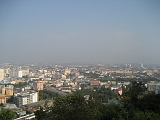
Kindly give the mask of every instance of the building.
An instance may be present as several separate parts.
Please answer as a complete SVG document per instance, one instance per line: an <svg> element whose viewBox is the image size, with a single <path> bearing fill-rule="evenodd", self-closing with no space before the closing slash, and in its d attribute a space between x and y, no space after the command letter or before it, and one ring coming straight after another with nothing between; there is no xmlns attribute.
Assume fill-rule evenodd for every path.
<svg viewBox="0 0 160 120"><path fill-rule="evenodd" d="M24 69L20 70L22 71L22 76L30 75L29 74L29 69Z"/></svg>
<svg viewBox="0 0 160 120"><path fill-rule="evenodd" d="M33 89L36 90L43 90L43 87L44 81L37 81L33 83Z"/></svg>
<svg viewBox="0 0 160 120"><path fill-rule="evenodd" d="M63 82L56 81L58 82L54 83L54 84L56 88L62 86L63 84Z"/></svg>
<svg viewBox="0 0 160 120"><path fill-rule="evenodd" d="M4 70L5 76L5 77L9 77L10 69L8 68Z"/></svg>
<svg viewBox="0 0 160 120"><path fill-rule="evenodd" d="M121 85L111 85L111 90L115 90L121 88Z"/></svg>
<svg viewBox="0 0 160 120"><path fill-rule="evenodd" d="M63 80L66 80L66 76L64 75L63 74L61 79Z"/></svg>
<svg viewBox="0 0 160 120"><path fill-rule="evenodd" d="M0 95L0 105L1 103L4 104L6 103L6 97L4 95Z"/></svg>
<svg viewBox="0 0 160 120"><path fill-rule="evenodd" d="M63 74L68 75L70 74L70 69L67 67L65 70L65 73Z"/></svg>
<svg viewBox="0 0 160 120"><path fill-rule="evenodd" d="M90 85L93 86L99 86L100 85L100 81L96 79L91 79L90 81Z"/></svg>
<svg viewBox="0 0 160 120"><path fill-rule="evenodd" d="M114 92L117 94L122 95L122 88L117 88L119 89L114 89Z"/></svg>
<svg viewBox="0 0 160 120"><path fill-rule="evenodd" d="M22 108L28 112L33 113L34 112L41 107L44 107L45 105L46 100L42 100L40 101L28 104L22 105Z"/></svg>
<svg viewBox="0 0 160 120"><path fill-rule="evenodd" d="M156 89L155 94L159 94L160 92L160 83L156 85Z"/></svg>
<svg viewBox="0 0 160 120"><path fill-rule="evenodd" d="M16 99L16 103L18 107L22 107L20 106L24 105L37 102L38 100L38 92L36 92L32 90L30 91L24 91L20 93L17 94Z"/></svg>
<svg viewBox="0 0 160 120"><path fill-rule="evenodd" d="M8 96L12 96L13 94L13 89L9 88L6 88L6 95Z"/></svg>
<svg viewBox="0 0 160 120"><path fill-rule="evenodd" d="M27 97L29 97L25 94L20 94L22 95L18 95L16 100L16 104L19 108L20 107L23 105L27 104L28 102L27 101Z"/></svg>
<svg viewBox="0 0 160 120"><path fill-rule="evenodd" d="M4 69L0 69L0 80L3 80L5 75L4 73Z"/></svg>
<svg viewBox="0 0 160 120"><path fill-rule="evenodd" d="M1 88L1 94L4 95L5 95L5 87Z"/></svg>
<svg viewBox="0 0 160 120"><path fill-rule="evenodd" d="M69 86L65 86L67 87L61 87L61 91L63 92L70 93L71 91L71 87Z"/></svg>
<svg viewBox="0 0 160 120"><path fill-rule="evenodd" d="M58 73L54 73L53 75L52 73L52 78L57 80L62 78L62 74Z"/></svg>
<svg viewBox="0 0 160 120"><path fill-rule="evenodd" d="M11 96L13 95L13 88L9 88L8 86L8 88L2 87L1 89L1 93L2 95Z"/></svg>
<svg viewBox="0 0 160 120"><path fill-rule="evenodd" d="M29 113L32 113L40 109L41 106L44 110L49 107L53 106L53 101L51 100L52 101L48 100L41 100L39 101L34 103L23 105L22 108Z"/></svg>
<svg viewBox="0 0 160 120"><path fill-rule="evenodd" d="M22 78L22 71L20 70L11 70L9 76L11 77L15 77L15 78L19 77Z"/></svg>
<svg viewBox="0 0 160 120"><path fill-rule="evenodd" d="M20 82L24 82L20 79L16 80L18 79L14 80L15 85L16 84L19 84Z"/></svg>
<svg viewBox="0 0 160 120"><path fill-rule="evenodd" d="M18 77L22 78L22 71L18 71Z"/></svg>
<svg viewBox="0 0 160 120"><path fill-rule="evenodd" d="M160 82L149 82L151 83L147 83L147 87L148 91L152 92L156 92L154 93L156 94L160 93Z"/></svg>

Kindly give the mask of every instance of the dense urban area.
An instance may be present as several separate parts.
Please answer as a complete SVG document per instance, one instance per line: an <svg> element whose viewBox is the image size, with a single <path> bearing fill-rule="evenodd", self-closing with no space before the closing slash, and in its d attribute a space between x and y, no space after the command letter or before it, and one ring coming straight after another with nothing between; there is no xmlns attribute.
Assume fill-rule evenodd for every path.
<svg viewBox="0 0 160 120"><path fill-rule="evenodd" d="M140 64L115 64L111 65L103 64L59 64L55 65L39 64L15 64L5 63L0 65L0 120L32 120L48 120L52 119L57 120L68 120L72 119L83 120L106 120L159 120L160 116L160 70L160 65L151 65L139 63Z"/></svg>

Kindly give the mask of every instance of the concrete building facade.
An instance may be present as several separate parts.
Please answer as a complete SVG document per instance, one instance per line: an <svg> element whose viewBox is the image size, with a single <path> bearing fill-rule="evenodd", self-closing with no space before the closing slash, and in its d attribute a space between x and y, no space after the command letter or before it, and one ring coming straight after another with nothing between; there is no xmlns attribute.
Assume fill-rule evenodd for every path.
<svg viewBox="0 0 160 120"><path fill-rule="evenodd" d="M43 87L44 81L37 81L33 83L33 89L36 90L43 90Z"/></svg>
<svg viewBox="0 0 160 120"><path fill-rule="evenodd" d="M38 101L38 92L32 91L23 91L25 92L18 93L16 99L16 103L18 107L21 107L23 105L33 103Z"/></svg>
<svg viewBox="0 0 160 120"><path fill-rule="evenodd" d="M5 75L4 73L4 69L0 69L0 80L3 80Z"/></svg>
<svg viewBox="0 0 160 120"><path fill-rule="evenodd" d="M156 92L154 93L156 94L160 93L160 83L158 82L150 82L152 83L147 83L147 87L148 91L152 92Z"/></svg>

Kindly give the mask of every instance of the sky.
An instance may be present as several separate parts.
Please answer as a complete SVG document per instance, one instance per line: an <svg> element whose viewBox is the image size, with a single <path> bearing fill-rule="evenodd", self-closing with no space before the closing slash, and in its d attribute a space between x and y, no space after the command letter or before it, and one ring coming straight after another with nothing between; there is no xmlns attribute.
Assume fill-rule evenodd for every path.
<svg viewBox="0 0 160 120"><path fill-rule="evenodd" d="M75 63L79 62L86 63L103 63L107 64L116 63L137 63L156 64L160 64L160 0L1 0L0 3L0 63L50 63L48 64L57 63Z"/></svg>

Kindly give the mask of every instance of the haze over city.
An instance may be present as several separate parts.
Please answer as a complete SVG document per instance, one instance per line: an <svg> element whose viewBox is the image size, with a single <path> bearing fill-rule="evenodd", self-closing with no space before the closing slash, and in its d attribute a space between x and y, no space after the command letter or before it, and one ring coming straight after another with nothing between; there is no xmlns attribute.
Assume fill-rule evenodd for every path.
<svg viewBox="0 0 160 120"><path fill-rule="evenodd" d="M102 1L94 0L49 0L45 1L39 0L30 0L24 1L18 0L14 1L8 0L0 1L0 63L8 62L13 63L74 63L78 62L91 63L137 63L160 64L160 55L159 53L160 49L159 44L160 46L160 1L156 0L152 1L148 0L142 0L140 1L136 0L132 1L124 0L100 0Z"/></svg>

